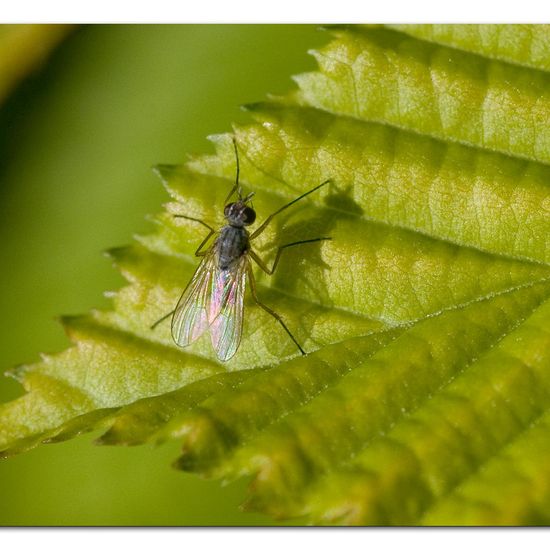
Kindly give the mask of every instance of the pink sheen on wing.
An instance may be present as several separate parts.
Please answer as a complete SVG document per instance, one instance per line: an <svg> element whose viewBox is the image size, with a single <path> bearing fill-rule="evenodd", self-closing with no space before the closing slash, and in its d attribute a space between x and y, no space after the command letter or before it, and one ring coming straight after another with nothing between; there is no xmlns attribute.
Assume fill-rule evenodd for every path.
<svg viewBox="0 0 550 550"><path fill-rule="evenodd" d="M206 312L203 308L193 310L193 315L189 315L186 319L186 323L183 329L185 334L190 334L190 341L193 341L202 335L204 331L208 328L209 324Z"/></svg>
<svg viewBox="0 0 550 550"><path fill-rule="evenodd" d="M234 355L239 345L242 333L243 310L247 268L248 262L247 257L243 256L232 270L224 272L220 272L218 284L220 289L223 289L223 295L220 291L220 306L217 314L210 326L210 332L212 344L220 360L226 361Z"/></svg>
<svg viewBox="0 0 550 550"><path fill-rule="evenodd" d="M219 270L216 275L212 284L208 317L210 323L214 322L220 313L221 309L230 301L231 293L231 288L234 279L233 275L229 270L223 271Z"/></svg>

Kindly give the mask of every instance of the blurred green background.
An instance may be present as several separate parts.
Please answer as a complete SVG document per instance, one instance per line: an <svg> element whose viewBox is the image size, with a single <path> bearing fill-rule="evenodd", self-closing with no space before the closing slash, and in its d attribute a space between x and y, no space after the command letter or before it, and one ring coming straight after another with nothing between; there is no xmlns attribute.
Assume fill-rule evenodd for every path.
<svg viewBox="0 0 550 550"><path fill-rule="evenodd" d="M282 93L292 88L291 75L315 67L306 51L325 42L327 38L312 25L99 25L74 28L35 71L6 92L0 111L0 241L1 245L0 300L1 370L38 359L40 351L53 352L69 345L55 316L84 312L93 307L108 307L102 292L122 286L123 280L102 255L102 250L130 242L133 234L150 230L146 215L157 212L167 197L150 167L158 163L184 162L187 152L212 152L205 135L231 130L231 122L248 119L239 109L240 104L264 99L267 93ZM0 462L0 525L243 525L272 524L267 517L238 511L238 505L245 495L245 482L225 486L173 470L169 465L177 453L177 446L123 448L93 447L94 434L61 444L51 445ZM15 380L0 378L0 401L20 396L22 390ZM0 48L0 56L14 56L14 67L22 67L16 46ZM0 30L0 39L12 30L7 26ZM30 50L44 46L38 37Z"/></svg>

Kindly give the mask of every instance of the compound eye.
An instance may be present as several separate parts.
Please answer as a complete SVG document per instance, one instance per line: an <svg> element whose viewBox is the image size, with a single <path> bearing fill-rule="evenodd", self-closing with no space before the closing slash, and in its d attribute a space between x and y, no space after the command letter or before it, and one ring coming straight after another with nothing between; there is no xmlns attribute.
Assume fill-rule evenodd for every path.
<svg viewBox="0 0 550 550"><path fill-rule="evenodd" d="M230 203L226 205L224 209L224 216L227 217L228 217L235 203Z"/></svg>
<svg viewBox="0 0 550 550"><path fill-rule="evenodd" d="M256 218L256 213L253 209L249 207L245 207L244 212L244 223L248 225L254 223L254 222Z"/></svg>

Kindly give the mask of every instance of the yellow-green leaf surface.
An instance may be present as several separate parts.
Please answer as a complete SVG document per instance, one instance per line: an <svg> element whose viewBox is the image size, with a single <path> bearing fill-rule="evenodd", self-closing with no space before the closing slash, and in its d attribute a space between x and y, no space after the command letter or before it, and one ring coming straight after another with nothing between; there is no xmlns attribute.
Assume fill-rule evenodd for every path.
<svg viewBox="0 0 550 550"><path fill-rule="evenodd" d="M308 354L302 357L279 324L247 298L242 346L228 363L218 362L207 335L184 350L172 344L168 321L152 331L149 326L173 308L198 262L192 254L203 238L203 226L173 215L181 213L220 227L223 203L236 174L231 134L214 135L215 155L195 157L181 166L159 166L156 170L172 199L154 219L156 229L130 246L108 253L130 284L113 294L113 309L62 319L73 347L12 371L28 393L0 407L0 445L5 456L101 428L98 443L125 445L181 440L182 452L175 462L177 468L223 479L252 477L246 507L280 518L315 524L548 524L550 520L549 420L550 408L550 132L550 79L545 62L550 34L546 26L415 26L334 28L328 45L316 53L320 70L296 77L299 89L284 97L247 106L251 122L234 127L245 191L255 191L254 206L260 219L330 177L331 183L278 216L253 247L270 264L279 244L327 235L332 239L287 250L272 278L257 272L258 296L280 314Z"/></svg>

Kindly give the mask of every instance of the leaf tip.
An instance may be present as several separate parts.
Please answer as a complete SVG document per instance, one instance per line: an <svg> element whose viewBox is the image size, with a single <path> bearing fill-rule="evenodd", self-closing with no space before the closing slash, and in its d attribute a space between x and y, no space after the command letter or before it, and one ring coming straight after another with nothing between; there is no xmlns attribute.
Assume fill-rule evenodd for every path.
<svg viewBox="0 0 550 550"><path fill-rule="evenodd" d="M262 106L265 102L259 101L257 102L252 102L240 105L241 110L245 112L255 112L260 111Z"/></svg>
<svg viewBox="0 0 550 550"><path fill-rule="evenodd" d="M121 446L125 445L129 446L129 443L125 442L119 438L115 431L110 429L99 437L93 440L93 444L97 446Z"/></svg>
<svg viewBox="0 0 550 550"><path fill-rule="evenodd" d="M124 257L127 251L128 247L126 246L122 246L118 247L114 247L106 249L102 252L105 257L115 262L115 263L120 259Z"/></svg>
<svg viewBox="0 0 550 550"><path fill-rule="evenodd" d="M153 173L160 178L164 186L167 186L170 178L173 174L177 172L180 167L179 165L167 164L157 164L152 167Z"/></svg>
<svg viewBox="0 0 550 550"><path fill-rule="evenodd" d="M86 326L87 322L89 319L89 315L62 315L57 317L58 322L60 322L66 334L71 341L75 342L77 337L82 337L82 331Z"/></svg>
<svg viewBox="0 0 550 550"><path fill-rule="evenodd" d="M22 383L26 372L28 369L28 365L24 364L18 364L4 372L4 376L11 378L15 380L20 383Z"/></svg>
<svg viewBox="0 0 550 550"><path fill-rule="evenodd" d="M75 326L75 324L84 316L80 315L59 315L61 316L57 316L57 320L66 328Z"/></svg>

